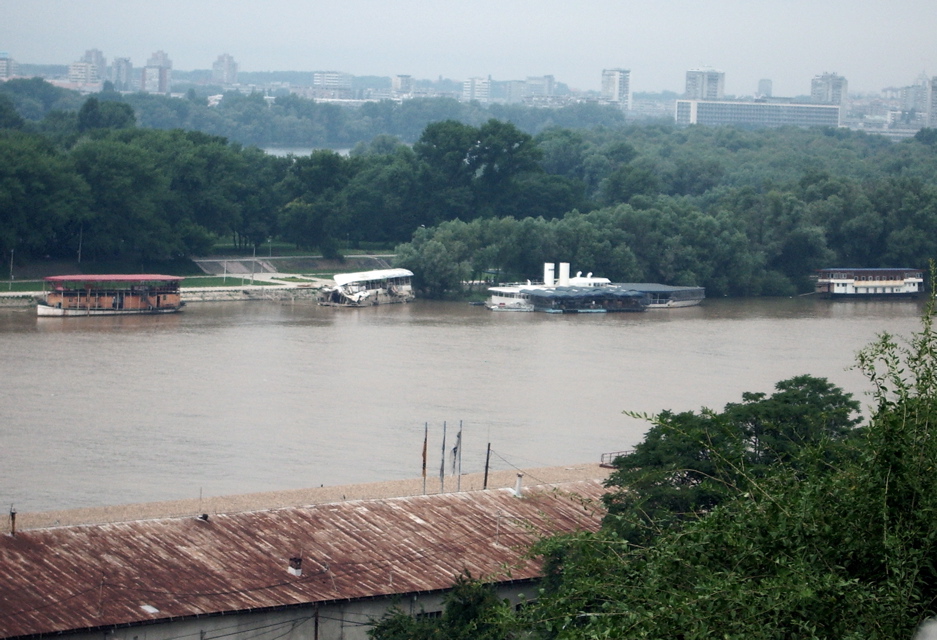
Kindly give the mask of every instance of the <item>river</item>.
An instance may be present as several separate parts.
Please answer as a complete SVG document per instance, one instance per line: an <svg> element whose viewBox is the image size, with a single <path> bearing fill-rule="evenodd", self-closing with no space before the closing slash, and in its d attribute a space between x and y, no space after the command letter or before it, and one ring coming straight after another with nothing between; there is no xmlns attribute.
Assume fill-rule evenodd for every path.
<svg viewBox="0 0 937 640"><path fill-rule="evenodd" d="M621 413L694 410L739 401L743 391L771 392L776 381L805 373L828 378L868 405L868 385L860 372L851 369L857 351L883 331L906 336L919 329L920 302L835 302L806 298L752 300L709 299L701 307L634 314L564 315L490 312L483 307L429 301L362 309L322 308L309 301L195 303L170 316L37 319L30 310L0 310L0 502L28 512L410 478L421 475L424 425L429 424L429 477L439 477L444 422L447 434L446 473L451 473L451 449L462 424L462 472L483 471L487 444L492 443L491 469L505 469L597 462L602 453L629 448L641 440L649 424Z"/></svg>

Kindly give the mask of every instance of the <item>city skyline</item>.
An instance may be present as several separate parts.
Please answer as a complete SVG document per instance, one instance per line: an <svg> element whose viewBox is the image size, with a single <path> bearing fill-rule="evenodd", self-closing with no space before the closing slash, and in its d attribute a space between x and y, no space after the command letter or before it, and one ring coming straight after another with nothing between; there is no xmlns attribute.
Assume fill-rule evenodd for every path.
<svg viewBox="0 0 937 640"><path fill-rule="evenodd" d="M518 0L512 3L403 0L392 4L369 0L322 0L314 5L298 0L272 0L264 4L234 0L206 0L196 3L166 0L158 6L103 0L74 3L62 0L1 0L0 49L22 64L70 64L90 49L100 49L108 59L129 58L137 68L156 50L166 51L177 70L210 69L221 53L232 55L241 71L336 70L355 75L395 76L403 73L417 79L490 77L505 81L549 74L577 91L601 90L602 69L630 68L632 92L684 91L686 70L709 66L725 72L725 94L752 95L761 79L772 79L774 95L809 95L813 77L828 72L847 77L851 92L869 92L912 83L919 74L937 75L937 48L933 44L937 15L924 0L905 0L887 4L879 0L808 2L804 0L766 0L762 3L728 0L697 3L686 0L617 2L599 0L573 5L555 0Z"/></svg>

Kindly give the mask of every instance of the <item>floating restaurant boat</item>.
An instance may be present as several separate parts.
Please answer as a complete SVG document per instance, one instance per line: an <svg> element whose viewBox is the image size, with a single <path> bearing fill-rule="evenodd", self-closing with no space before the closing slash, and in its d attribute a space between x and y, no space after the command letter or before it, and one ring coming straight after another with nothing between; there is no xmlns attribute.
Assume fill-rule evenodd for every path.
<svg viewBox="0 0 937 640"><path fill-rule="evenodd" d="M334 276L335 286L322 288L317 298L319 304L325 306L357 307L410 302L415 296L412 286L413 273L406 269L395 268L363 272L340 274Z"/></svg>
<svg viewBox="0 0 937 640"><path fill-rule="evenodd" d="M923 270L908 268L831 268L818 270L815 292L823 297L834 298L916 298L923 289Z"/></svg>
<svg viewBox="0 0 937 640"><path fill-rule="evenodd" d="M505 311L540 311L556 313L575 313L633 311L683 307L697 305L705 298L705 290L701 287L680 287L651 283L613 283L607 278L593 276L592 272L583 277L580 271L573 277L569 277L569 263L559 263L560 271L558 279L554 279L554 263L544 263L544 283L513 284L489 288L490 298L486 305L490 310Z"/></svg>
<svg viewBox="0 0 937 640"><path fill-rule="evenodd" d="M153 274L110 274L106 275L73 275L51 276L43 279L53 287L37 305L37 315L47 317L151 314L173 313L180 310L184 304L181 300L180 289L182 277Z"/></svg>
<svg viewBox="0 0 937 640"><path fill-rule="evenodd" d="M647 296L647 309L666 309L686 307L699 305L705 297L705 287L690 287L674 286L655 283L615 283L615 286L627 288L641 292Z"/></svg>

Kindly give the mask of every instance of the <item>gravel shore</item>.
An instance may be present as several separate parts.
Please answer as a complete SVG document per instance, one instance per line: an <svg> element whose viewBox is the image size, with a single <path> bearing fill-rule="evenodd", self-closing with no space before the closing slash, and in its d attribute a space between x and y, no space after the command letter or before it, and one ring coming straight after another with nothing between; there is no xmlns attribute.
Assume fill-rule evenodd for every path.
<svg viewBox="0 0 937 640"><path fill-rule="evenodd" d="M211 514L245 512L353 500L414 496L423 494L424 479L413 479L257 493L239 495L207 497L182 500L32 513L26 512L16 514L16 531L52 527L192 516L204 513ZM523 473L522 484L527 486L606 478L611 471L594 462L574 465L516 470L489 471L488 489L515 487L518 473ZM482 490L485 475L480 472L447 477L441 491L439 477L427 477L425 482L426 494L433 494Z"/></svg>

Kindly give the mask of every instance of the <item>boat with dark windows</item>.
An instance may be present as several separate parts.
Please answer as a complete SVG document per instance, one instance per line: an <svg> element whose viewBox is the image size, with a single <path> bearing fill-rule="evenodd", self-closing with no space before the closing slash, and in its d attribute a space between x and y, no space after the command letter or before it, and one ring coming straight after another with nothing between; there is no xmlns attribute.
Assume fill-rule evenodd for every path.
<svg viewBox="0 0 937 640"><path fill-rule="evenodd" d="M887 299L916 298L923 289L923 270L911 268L831 268L818 270L815 292L823 297L832 298L883 298Z"/></svg>
<svg viewBox="0 0 937 640"><path fill-rule="evenodd" d="M358 307L397 303L407 303L414 299L415 295L412 285L413 273L407 269L394 268L373 271L339 274L334 275L335 285L322 288L317 298L319 304L325 306Z"/></svg>
<svg viewBox="0 0 937 640"><path fill-rule="evenodd" d="M667 285L655 283L615 283L615 286L626 287L647 295L647 309L664 309L679 308L699 305L705 298L705 287L688 287Z"/></svg>
<svg viewBox="0 0 937 640"><path fill-rule="evenodd" d="M51 287L37 303L37 315L43 317L159 314L178 312L185 303L181 300L180 287L183 277L154 274L107 274L103 275L71 275L49 276L44 279Z"/></svg>
<svg viewBox="0 0 937 640"><path fill-rule="evenodd" d="M559 263L559 275L555 278L554 263L544 263L544 279L542 283L512 284L488 288L490 296L486 305L490 310L505 311L540 311L556 313L572 313L637 311L683 307L697 305L705 298L705 289L701 287L681 287L651 283L613 283L607 278L577 272L576 276L569 277L569 263Z"/></svg>

